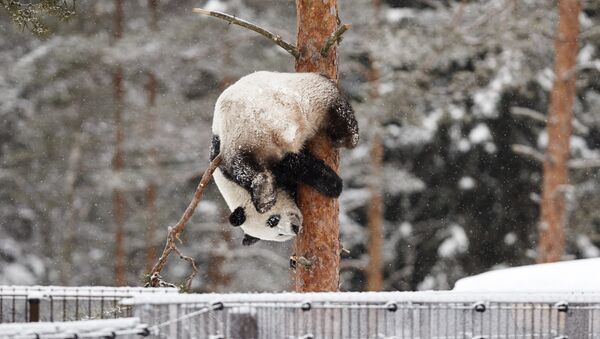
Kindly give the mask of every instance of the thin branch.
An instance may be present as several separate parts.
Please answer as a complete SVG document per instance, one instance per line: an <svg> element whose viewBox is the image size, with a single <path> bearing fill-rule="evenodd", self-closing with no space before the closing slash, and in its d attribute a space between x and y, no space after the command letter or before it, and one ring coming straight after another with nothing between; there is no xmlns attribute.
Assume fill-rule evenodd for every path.
<svg viewBox="0 0 600 339"><path fill-rule="evenodd" d="M545 115L537 111L527 108L514 106L510 108L511 115L512 114L515 116L520 116L528 118L532 120L546 124L547 120ZM588 134L590 129L577 119L573 116L572 123L573 127L578 133L583 134Z"/></svg>
<svg viewBox="0 0 600 339"><path fill-rule="evenodd" d="M194 271L190 277L186 281L187 284L191 283L191 279L196 275L197 269L193 260L189 261L190 257L183 256L176 246L176 241L180 241L179 235L183 232L186 224L192 216L203 195L204 191L212 177L212 175L222 161L221 155L219 155L213 160L212 160L202 177L197 187L193 198L180 219L174 226L170 227L166 243L161 256L150 271L151 275L158 274L162 271L167 261L169 255L174 250L179 254L181 258L191 262Z"/></svg>
<svg viewBox="0 0 600 339"><path fill-rule="evenodd" d="M540 122L545 124L547 122L546 117L546 116L539 112L528 108L522 107L512 106L514 107L510 107L510 113L515 116L520 116L528 118L535 121Z"/></svg>
<svg viewBox="0 0 600 339"><path fill-rule="evenodd" d="M513 152L515 153L532 159L543 163L545 159L545 158L544 154L543 154L534 148L533 148L529 146L518 144L513 144L511 147Z"/></svg>
<svg viewBox="0 0 600 339"><path fill-rule="evenodd" d="M584 169L599 168L600 166L600 159L573 159L567 162L570 169Z"/></svg>
<svg viewBox="0 0 600 339"><path fill-rule="evenodd" d="M260 34L269 39L282 48L288 52L297 59L299 56L299 52L297 47L283 40L280 35L275 34L265 29L247 21L240 19L228 14L216 11L211 11L200 8L194 8L192 12L210 16L218 18L226 21L231 24L235 24L242 27L249 29Z"/></svg>
<svg viewBox="0 0 600 339"><path fill-rule="evenodd" d="M546 157L539 151L529 146L518 144L513 144L512 147L513 152L532 159L543 163ZM567 164L570 169L587 169L600 168L600 158L598 159L573 159L569 160Z"/></svg>
<svg viewBox="0 0 600 339"><path fill-rule="evenodd" d="M191 285L193 278L197 275L198 271L197 267L196 262L193 258L185 255L175 246L173 249L174 249L181 259L189 262L192 267L192 273L186 278L185 283L185 291L189 291L191 287Z"/></svg>
<svg viewBox="0 0 600 339"><path fill-rule="evenodd" d="M581 32L579 37L581 40L585 40L593 38L597 36L600 36L600 26L595 26L585 31Z"/></svg>
<svg viewBox="0 0 600 339"><path fill-rule="evenodd" d="M327 57L331 48L336 42L341 41L341 37L347 30L351 28L351 25L347 24L343 24L329 37L322 48L320 52L323 57Z"/></svg>

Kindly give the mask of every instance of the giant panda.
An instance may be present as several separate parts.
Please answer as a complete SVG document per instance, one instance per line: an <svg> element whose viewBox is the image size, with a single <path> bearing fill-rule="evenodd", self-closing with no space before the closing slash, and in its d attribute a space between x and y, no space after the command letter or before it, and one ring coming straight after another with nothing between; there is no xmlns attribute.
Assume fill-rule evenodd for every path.
<svg viewBox="0 0 600 339"><path fill-rule="evenodd" d="M262 71L244 76L225 90L217 99L213 117L212 132L211 161L218 154L222 154L222 163L214 174L215 181L228 206L232 212L228 220L235 226L241 226L245 233L244 244L248 245L260 240L287 241L301 231L302 215L295 201L295 190L299 182L309 185L328 197L338 197L342 188L342 181L334 171L304 148L305 143L321 131L326 131L334 146L352 148L358 144L358 126L352 108L333 81L316 73L282 73Z"/></svg>

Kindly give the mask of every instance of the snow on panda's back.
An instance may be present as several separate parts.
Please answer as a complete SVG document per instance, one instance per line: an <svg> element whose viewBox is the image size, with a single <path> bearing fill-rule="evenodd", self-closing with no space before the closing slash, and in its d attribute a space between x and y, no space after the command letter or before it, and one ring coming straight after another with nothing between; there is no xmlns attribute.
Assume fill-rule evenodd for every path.
<svg viewBox="0 0 600 339"><path fill-rule="evenodd" d="M313 137L322 126L332 102L339 96L339 91L333 82L324 77L314 73L283 73L260 71L243 77L224 91L216 102L213 120L213 133L221 137L222 152L227 155L242 149L251 152L259 152L267 158L279 159L287 152L299 152L307 140Z"/></svg>

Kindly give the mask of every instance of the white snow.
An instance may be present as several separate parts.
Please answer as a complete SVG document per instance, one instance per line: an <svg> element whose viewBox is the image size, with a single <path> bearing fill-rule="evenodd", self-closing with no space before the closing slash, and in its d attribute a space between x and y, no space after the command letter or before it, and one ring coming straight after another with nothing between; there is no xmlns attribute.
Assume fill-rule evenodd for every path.
<svg viewBox="0 0 600 339"><path fill-rule="evenodd" d="M121 305L139 305L192 304L211 304L217 302L228 304L272 302L281 303L376 303L399 302L470 302L485 301L508 302L556 302L562 300L569 302L600 302L600 292L596 291L582 292L575 289L571 291L544 292L540 291L510 291L489 292L467 291L430 291L408 292L324 292L302 293L239 293L217 294L209 293L199 294L141 295L121 301Z"/></svg>
<svg viewBox="0 0 600 339"><path fill-rule="evenodd" d="M586 44L583 48L581 48L577 57L577 63L579 64L583 64L591 62L593 58L593 56L595 52L595 48L594 46L590 44Z"/></svg>
<svg viewBox="0 0 600 339"><path fill-rule="evenodd" d="M48 297L53 295L68 296L88 296L92 295L97 296L131 297L141 294L150 294L154 295L165 294L179 294L178 288L155 288L133 287L117 287L95 286L72 287L56 286L22 286L16 285L14 286L0 286L0 295L31 295Z"/></svg>
<svg viewBox="0 0 600 339"><path fill-rule="evenodd" d="M600 292L600 258L584 259L545 264L524 266L492 271L458 280L453 290L464 292L509 292L513 293L524 292Z"/></svg>
<svg viewBox="0 0 600 339"><path fill-rule="evenodd" d="M125 333L129 333L133 334L141 331L148 326L141 324L139 318L121 318L119 319L89 320L78 321L58 322L22 323L16 323L0 324L0 337L5 338L26 337L24 336L38 335L42 336L51 335L64 335L71 334L67 337L73 337L73 334L97 334L97 337L106 336L110 336L113 331L116 334Z"/></svg>
<svg viewBox="0 0 600 339"><path fill-rule="evenodd" d="M576 242L577 246L582 253L584 257L589 258L595 258L600 257L600 249L594 245L587 235L579 234L576 239Z"/></svg>
<svg viewBox="0 0 600 339"><path fill-rule="evenodd" d="M450 235L438 248L438 255L441 257L452 257L458 254L466 252L468 249L469 243L468 238L463 228L456 224L450 225Z"/></svg>
<svg viewBox="0 0 600 339"><path fill-rule="evenodd" d="M510 232L506 234L504 238L504 243L509 246L514 244L517 240L517 236L514 232Z"/></svg>
<svg viewBox="0 0 600 339"><path fill-rule="evenodd" d="M411 9L401 8L391 8L386 11L386 20L391 23L398 23L402 20L405 19L409 19L415 17L415 11Z"/></svg>
<svg viewBox="0 0 600 339"><path fill-rule="evenodd" d="M487 125L483 124L484 123L479 123L470 131L469 135L469 139L472 143L477 144L481 143L485 141L491 140L491 133Z"/></svg>
<svg viewBox="0 0 600 339"><path fill-rule="evenodd" d="M476 184L475 180L471 177L470 176L466 176L464 177L463 177L459 180L458 185L461 190L470 190L474 188Z"/></svg>
<svg viewBox="0 0 600 339"><path fill-rule="evenodd" d="M496 75L490 82L487 87L475 92L473 97L475 105L474 110L476 114L485 117L493 117L497 116L496 106L500 98L501 93L504 88L509 85L514 85L515 79L520 79L519 75L522 67L520 60L524 57L522 52L518 51L506 50L497 57L490 58L486 61L488 69L498 69Z"/></svg>

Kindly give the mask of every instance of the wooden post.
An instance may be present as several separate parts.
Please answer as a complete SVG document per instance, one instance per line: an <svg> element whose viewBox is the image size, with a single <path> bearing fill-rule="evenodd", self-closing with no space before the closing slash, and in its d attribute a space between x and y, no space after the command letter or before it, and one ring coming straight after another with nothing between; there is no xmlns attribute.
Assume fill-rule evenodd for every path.
<svg viewBox="0 0 600 339"><path fill-rule="evenodd" d="M570 139L572 131L572 110L575 97L576 61L578 50L579 21L580 5L578 0L558 0L559 22L555 42L555 76L551 98L549 115L547 120L548 144L544 161L544 173L542 190L541 215L538 250L538 263L559 261L564 253L565 241L564 229L566 222L565 189L568 182L568 169L567 165L570 154Z"/></svg>
<svg viewBox="0 0 600 339"><path fill-rule="evenodd" d="M295 254L309 260L312 265L298 265L296 271L295 284L297 292L332 291L337 291L339 284L339 266L340 256L339 233L339 222L338 218L339 208L337 200L325 197L309 187L300 185L298 195L298 202L304 218L303 231L298 235L295 246ZM337 0L322 1L304 0L296 0L297 16L297 48L300 54L296 60L296 72L314 72L323 74L337 82L337 56L335 43L325 58L320 51L325 42L337 28L339 24ZM333 169L338 171L339 165L339 153L331 144L326 135L320 134L308 143L309 150Z"/></svg>

